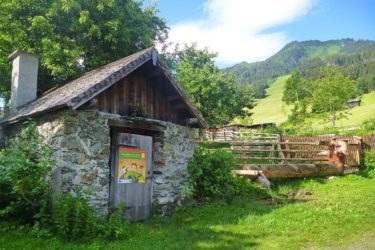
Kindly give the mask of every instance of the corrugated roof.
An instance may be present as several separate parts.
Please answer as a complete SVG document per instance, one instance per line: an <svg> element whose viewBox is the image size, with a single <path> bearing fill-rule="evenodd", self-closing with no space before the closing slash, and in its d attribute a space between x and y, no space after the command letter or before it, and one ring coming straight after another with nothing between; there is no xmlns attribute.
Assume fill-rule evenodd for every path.
<svg viewBox="0 0 375 250"><path fill-rule="evenodd" d="M82 105L132 72L148 61L153 60L155 64L160 67L178 93L179 93L193 115L196 116L203 127L208 127L207 123L200 112L189 99L181 87L168 71L163 63L157 60L158 56L157 51L153 48L149 48L101 67L86 73L80 77L54 90L49 92L36 100L18 109L16 113L10 114L1 121L1 123L13 123L31 116L35 116L39 114L48 112L66 107L75 109Z"/></svg>

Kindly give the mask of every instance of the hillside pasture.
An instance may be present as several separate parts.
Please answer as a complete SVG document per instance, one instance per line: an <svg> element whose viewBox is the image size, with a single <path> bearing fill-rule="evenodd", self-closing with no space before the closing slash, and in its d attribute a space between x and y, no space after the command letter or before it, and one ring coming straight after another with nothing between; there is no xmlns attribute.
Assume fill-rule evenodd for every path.
<svg viewBox="0 0 375 250"><path fill-rule="evenodd" d="M267 97L263 99L257 99L255 108L251 111L253 112L252 118L254 123L261 123L272 122L278 124L286 121L291 107L287 105L282 102L283 89L286 81L291 75L285 75L277 78L275 82L267 89Z"/></svg>
<svg viewBox="0 0 375 250"><path fill-rule="evenodd" d="M260 123L273 122L279 125L281 123L287 120L291 107L282 102L283 89L286 81L291 75L283 75L285 76L278 77L274 83L267 89L267 98L257 100L255 108L252 110L253 114L252 118L254 123ZM360 127L363 122L367 120L375 117L375 91L365 94L361 98L361 106L352 108L346 110L347 114L345 118L341 119L336 122L336 126L339 128L345 128ZM329 128L331 125L330 121L324 120L316 116L307 119L307 122L312 125L316 129L320 129Z"/></svg>

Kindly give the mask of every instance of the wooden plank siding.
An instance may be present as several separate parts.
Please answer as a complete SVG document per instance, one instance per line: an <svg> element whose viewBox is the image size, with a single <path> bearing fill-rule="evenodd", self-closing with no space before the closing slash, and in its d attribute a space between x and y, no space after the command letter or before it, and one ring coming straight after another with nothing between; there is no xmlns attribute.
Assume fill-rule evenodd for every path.
<svg viewBox="0 0 375 250"><path fill-rule="evenodd" d="M98 95L98 109L103 112L117 114L126 116L130 116L132 112L131 107L137 106L142 108L145 117L158 120L168 121L176 123L181 123L182 120L188 118L178 112L174 107L175 106L174 101L179 102L179 105L184 105L181 100L168 101L168 96L162 82L153 80L140 72L136 72L121 80L105 91Z"/></svg>

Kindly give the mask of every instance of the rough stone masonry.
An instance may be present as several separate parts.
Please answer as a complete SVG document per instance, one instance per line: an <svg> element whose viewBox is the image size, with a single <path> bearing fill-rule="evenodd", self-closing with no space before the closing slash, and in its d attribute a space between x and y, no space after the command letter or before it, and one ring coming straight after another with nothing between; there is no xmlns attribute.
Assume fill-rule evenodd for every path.
<svg viewBox="0 0 375 250"><path fill-rule="evenodd" d="M69 193L75 193L80 190L85 193L89 193L91 198L91 205L101 213L107 213L109 205L110 171L109 161L110 153L110 128L108 124L108 119L122 119L118 115L88 110L64 110L54 113L47 114L37 119L39 133L45 138L46 143L51 146L55 153L56 165L52 168L51 179L53 194ZM161 206L170 204L177 201L181 192L189 177L187 171L187 164L193 155L196 145L193 136L188 128L168 122L156 121L165 128L164 132L155 138L153 143L154 153L154 170L153 189L153 203Z"/></svg>

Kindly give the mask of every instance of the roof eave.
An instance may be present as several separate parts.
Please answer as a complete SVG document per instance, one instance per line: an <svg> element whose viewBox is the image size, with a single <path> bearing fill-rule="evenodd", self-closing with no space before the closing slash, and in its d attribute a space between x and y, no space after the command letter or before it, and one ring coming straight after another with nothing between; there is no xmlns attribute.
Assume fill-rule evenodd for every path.
<svg viewBox="0 0 375 250"><path fill-rule="evenodd" d="M181 96L184 102L187 106L194 116L195 115L198 120L199 124L204 128L208 128L209 126L207 122L204 118L201 112L195 107L193 103L190 99L187 94L182 88L175 78L171 75L167 69L166 65L160 60L158 60L157 64L167 78L180 96Z"/></svg>
<svg viewBox="0 0 375 250"><path fill-rule="evenodd" d="M12 124L14 124L23 120L25 120L29 118L33 118L40 115L54 111L60 110L67 107L67 105L63 104L64 105L55 106L49 109L44 110L27 115L19 116L15 118L11 119L6 119L6 117L2 120L0 121L0 125L2 125L6 126Z"/></svg>

